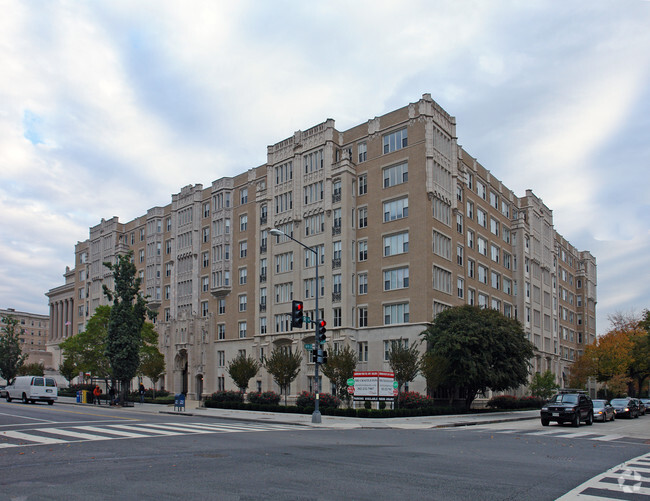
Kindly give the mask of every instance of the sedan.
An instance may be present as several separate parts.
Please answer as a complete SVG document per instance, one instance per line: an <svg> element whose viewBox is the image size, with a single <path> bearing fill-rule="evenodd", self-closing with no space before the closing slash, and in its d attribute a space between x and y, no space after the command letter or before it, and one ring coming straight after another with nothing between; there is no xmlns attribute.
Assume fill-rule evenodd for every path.
<svg viewBox="0 0 650 501"><path fill-rule="evenodd" d="M611 404L614 408L616 413L616 417L639 418L639 408L636 399L632 398L619 398L611 400Z"/></svg>
<svg viewBox="0 0 650 501"><path fill-rule="evenodd" d="M636 399L637 403L639 407L639 414L642 415L646 415L647 405L643 400L645 399Z"/></svg>
<svg viewBox="0 0 650 501"><path fill-rule="evenodd" d="M611 406L607 400L593 400L594 421L603 421L601 422L613 421L615 418L615 412L614 407Z"/></svg>

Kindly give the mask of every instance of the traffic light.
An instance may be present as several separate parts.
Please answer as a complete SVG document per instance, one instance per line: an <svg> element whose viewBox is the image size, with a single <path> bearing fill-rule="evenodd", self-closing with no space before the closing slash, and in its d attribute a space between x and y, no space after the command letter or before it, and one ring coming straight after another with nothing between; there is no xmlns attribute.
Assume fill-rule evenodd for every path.
<svg viewBox="0 0 650 501"><path fill-rule="evenodd" d="M327 364L328 358L328 352L324 350L323 352L322 359L322 364Z"/></svg>
<svg viewBox="0 0 650 501"><path fill-rule="evenodd" d="M326 336L325 334L327 329L326 328L326 321L322 320L320 320L318 330L318 338L317 340L319 344L323 344L326 340Z"/></svg>
<svg viewBox="0 0 650 501"><path fill-rule="evenodd" d="M303 301L292 300L291 326L291 327L302 328L303 324Z"/></svg>

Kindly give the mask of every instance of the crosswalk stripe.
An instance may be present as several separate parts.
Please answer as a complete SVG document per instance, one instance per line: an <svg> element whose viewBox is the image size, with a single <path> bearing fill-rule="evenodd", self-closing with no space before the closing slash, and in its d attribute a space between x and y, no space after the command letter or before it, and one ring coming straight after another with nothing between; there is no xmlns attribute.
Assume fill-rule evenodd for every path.
<svg viewBox="0 0 650 501"><path fill-rule="evenodd" d="M30 428L28 432L10 431L0 431L0 437L22 441L18 443L4 442L0 444L0 448L28 446L50 444L59 444L84 441L112 440L124 438L152 438L158 436L172 436L196 434L252 432L299 430L304 430L304 427L292 425L241 423L159 423L115 424L105 424L101 426L88 425L60 428L55 427L37 428ZM40 433L68 438L66 439L40 435Z"/></svg>
<svg viewBox="0 0 650 501"><path fill-rule="evenodd" d="M149 436L144 434L134 433L129 432L125 431L114 430L107 428L103 428L92 426L81 426L79 427L75 427L79 429L112 435L124 438L145 438ZM126 425L112 425L115 427L124 426L128 426Z"/></svg>
<svg viewBox="0 0 650 501"><path fill-rule="evenodd" d="M37 443L44 444L56 444L67 443L66 440L57 439L48 437L42 437L37 435L33 435L21 432L15 431L1 431L0 435L20 440L24 440Z"/></svg>
<svg viewBox="0 0 650 501"><path fill-rule="evenodd" d="M612 435L607 435L595 437L590 438L590 440L605 441L610 441L617 440L625 437L621 435L611 434Z"/></svg>
<svg viewBox="0 0 650 501"><path fill-rule="evenodd" d="M110 439L110 437L77 432L60 428L40 428L36 431L42 432L74 438L77 438L85 440L106 440Z"/></svg>
<svg viewBox="0 0 650 501"><path fill-rule="evenodd" d="M126 430L130 430L138 432L145 432L157 435L162 435L169 436L180 435L184 433L179 431L178 432L168 431L169 430L154 429L141 425L136 426L134 425L114 425L112 427ZM146 436L145 434L140 436Z"/></svg>

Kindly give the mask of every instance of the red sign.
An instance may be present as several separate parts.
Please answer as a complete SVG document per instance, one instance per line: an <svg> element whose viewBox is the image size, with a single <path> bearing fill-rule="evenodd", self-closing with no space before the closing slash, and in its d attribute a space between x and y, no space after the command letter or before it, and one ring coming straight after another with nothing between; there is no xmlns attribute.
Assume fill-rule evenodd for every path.
<svg viewBox="0 0 650 501"><path fill-rule="evenodd" d="M350 394L354 394L354 387L352 386L348 387L347 388L347 392Z"/></svg>

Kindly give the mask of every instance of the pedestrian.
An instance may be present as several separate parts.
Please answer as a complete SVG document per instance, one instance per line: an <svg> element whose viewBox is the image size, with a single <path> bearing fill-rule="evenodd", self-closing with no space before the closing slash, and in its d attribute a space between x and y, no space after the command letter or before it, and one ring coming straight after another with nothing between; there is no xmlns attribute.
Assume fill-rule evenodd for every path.
<svg viewBox="0 0 650 501"><path fill-rule="evenodd" d="M142 404L144 403L145 389L144 385L141 383L140 382L139 389L140 399L140 403Z"/></svg>
<svg viewBox="0 0 650 501"><path fill-rule="evenodd" d="M96 385L93 391L94 399L94 400L97 405L101 405L100 399L102 391L98 384Z"/></svg>
<svg viewBox="0 0 650 501"><path fill-rule="evenodd" d="M109 390L110 405L114 405L116 404L115 399L115 390L114 386L111 386Z"/></svg>

